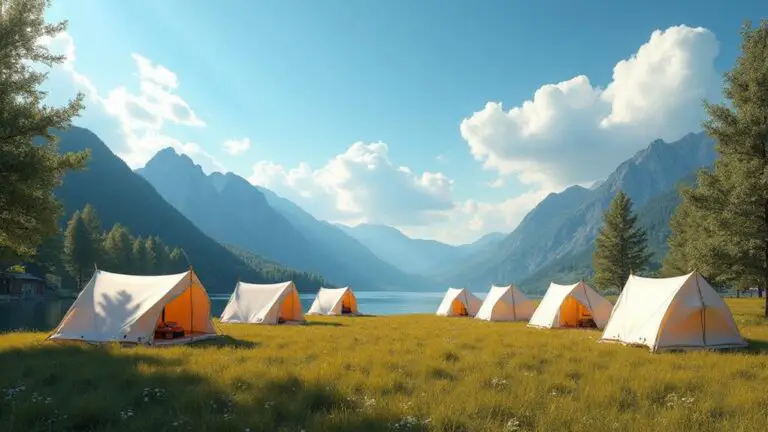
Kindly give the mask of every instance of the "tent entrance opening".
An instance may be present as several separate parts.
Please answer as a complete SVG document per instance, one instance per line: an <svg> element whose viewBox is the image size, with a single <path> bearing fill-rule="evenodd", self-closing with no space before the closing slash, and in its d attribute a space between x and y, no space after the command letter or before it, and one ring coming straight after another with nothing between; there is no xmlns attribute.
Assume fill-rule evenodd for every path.
<svg viewBox="0 0 768 432"><path fill-rule="evenodd" d="M569 295L562 303L559 314L559 323L561 327L597 328L597 326L588 307L571 295Z"/></svg>
<svg viewBox="0 0 768 432"><path fill-rule="evenodd" d="M353 313L352 306L352 296L348 293L346 293L343 298L342 300L341 313L344 314L351 314Z"/></svg>
<svg viewBox="0 0 768 432"><path fill-rule="evenodd" d="M452 303L452 309L453 315L458 316L470 316L466 307L462 302L458 300L454 300Z"/></svg>

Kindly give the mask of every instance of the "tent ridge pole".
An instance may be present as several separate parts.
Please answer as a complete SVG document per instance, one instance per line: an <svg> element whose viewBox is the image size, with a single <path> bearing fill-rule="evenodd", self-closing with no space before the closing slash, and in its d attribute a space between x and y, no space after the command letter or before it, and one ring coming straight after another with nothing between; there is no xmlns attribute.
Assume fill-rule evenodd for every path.
<svg viewBox="0 0 768 432"><path fill-rule="evenodd" d="M703 343L705 347L707 346L706 333L706 307L699 283L699 276L697 271L694 275L696 279L696 284L702 306L701 312L702 334Z"/></svg>
<svg viewBox="0 0 768 432"><path fill-rule="evenodd" d="M516 308L515 291L516 289L513 283L510 288L510 291L512 295L513 316L513 320L516 321Z"/></svg>
<svg viewBox="0 0 768 432"><path fill-rule="evenodd" d="M193 297L193 281L192 276L193 272L191 264L189 267L189 277L188 282L189 284L188 288L190 297L190 340L193 340L194 336L194 328Z"/></svg>

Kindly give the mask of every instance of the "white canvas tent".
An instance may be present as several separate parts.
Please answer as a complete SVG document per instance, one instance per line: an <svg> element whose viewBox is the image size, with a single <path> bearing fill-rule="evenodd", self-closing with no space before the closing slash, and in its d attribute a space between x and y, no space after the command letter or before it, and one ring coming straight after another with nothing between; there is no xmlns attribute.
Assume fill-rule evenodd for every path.
<svg viewBox="0 0 768 432"><path fill-rule="evenodd" d="M562 285L551 283L545 295L530 320L528 325L532 327L547 328L590 327L604 328L611 314L612 304L583 281L572 285Z"/></svg>
<svg viewBox="0 0 768 432"><path fill-rule="evenodd" d="M358 306L356 298L352 290L348 287L342 288L320 288L307 314L308 315L354 315L359 314Z"/></svg>
<svg viewBox="0 0 768 432"><path fill-rule="evenodd" d="M210 316L210 299L202 284L192 270L179 274L159 276L141 276L118 274L97 269L90 281L83 289L58 326L48 338L54 340L78 340L90 342L104 342L113 341L144 344L177 343L203 339L216 336L216 331ZM161 339L155 340L155 332L161 321L177 323L184 331L183 337L166 341Z"/></svg>
<svg viewBox="0 0 768 432"><path fill-rule="evenodd" d="M480 299L467 290L462 288L449 288L446 293L437 311L437 316L468 316L472 317L476 315L482 303Z"/></svg>
<svg viewBox="0 0 768 432"><path fill-rule="evenodd" d="M288 322L305 322L298 292L292 281L274 284L254 284L242 282L238 282L221 316L221 322L229 323L278 324Z"/></svg>
<svg viewBox="0 0 768 432"><path fill-rule="evenodd" d="M720 296L702 276L695 272L687 275L669 278L647 278L631 275L619 297L601 340L618 342L626 344L648 346L652 352L674 349L709 349L742 347L747 345L741 335L728 307Z"/></svg>
<svg viewBox="0 0 768 432"><path fill-rule="evenodd" d="M503 286L497 286L493 285L482 304L475 318L490 321L528 321L531 317L535 309L535 304L513 285Z"/></svg>

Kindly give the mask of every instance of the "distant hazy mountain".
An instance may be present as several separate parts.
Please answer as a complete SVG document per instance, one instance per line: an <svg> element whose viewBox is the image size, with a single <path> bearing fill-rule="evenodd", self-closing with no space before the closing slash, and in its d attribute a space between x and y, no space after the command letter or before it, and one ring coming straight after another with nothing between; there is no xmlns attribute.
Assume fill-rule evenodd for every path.
<svg viewBox="0 0 768 432"><path fill-rule="evenodd" d="M73 127L61 133L59 147L62 152L91 149L91 157L86 170L67 174L62 185L55 191L56 195L64 204L66 221L77 210L89 203L95 207L105 227L120 223L137 236L159 235L168 245L183 247L198 275L209 292L231 292L239 278L256 282L274 282L286 278L295 279L300 290L315 290L322 281L309 281L306 275L294 272L251 256L247 263L223 246L206 235L159 195L155 189L143 178L135 173L119 158L111 152L97 136L87 129ZM205 200L209 191L201 188L199 199ZM178 180L169 175L171 181Z"/></svg>
<svg viewBox="0 0 768 432"><path fill-rule="evenodd" d="M255 187L237 175L216 173L207 176L188 156L178 154L170 148L161 151L137 172L149 181L165 199L214 239L280 263L289 267L321 274L334 285L353 285L359 289L381 289L400 288L417 289L434 287L435 282L408 275L381 261L363 246L336 229L316 220L292 203L279 197L267 190Z"/></svg>
<svg viewBox="0 0 768 432"><path fill-rule="evenodd" d="M402 270L414 274L424 274L442 262L453 262L465 255L458 248L432 240L412 239L395 228L383 225L367 224L361 224L354 227L339 225L343 230L358 240L372 251L375 255Z"/></svg>
<svg viewBox="0 0 768 432"><path fill-rule="evenodd" d="M713 141L703 133L685 135L681 140L671 143L657 140L622 164L601 184L592 190L574 186L560 193L550 195L528 214L514 231L495 246L472 255L463 265L444 275L444 279L451 284L482 287L492 283L520 282L559 260L574 260L583 254L583 250L592 246L596 235L602 223L602 214L617 191L622 190L632 198L636 210L642 209L652 198L674 189L680 181L700 168L712 165L716 157Z"/></svg>
<svg viewBox="0 0 768 432"><path fill-rule="evenodd" d="M638 217L638 224L647 232L649 249L653 254L652 261L648 271L652 273L658 270L668 249L667 241L671 231L669 225L671 217L681 200L678 189L683 186L689 186L695 183L697 173L692 173L680 181L676 186L649 199L643 207L636 210ZM543 293L551 282L566 284L580 280L590 280L594 275L592 264L592 256L594 249L594 241L592 243L578 250L569 252L552 260L545 265L517 283L520 288L531 293Z"/></svg>
<svg viewBox="0 0 768 432"><path fill-rule="evenodd" d="M492 246L503 240L508 234L497 232L492 232L483 236L474 242L458 246L456 247L468 254L476 253L484 249Z"/></svg>
<svg viewBox="0 0 768 432"><path fill-rule="evenodd" d="M490 246L496 243L506 236L501 233L491 233L470 244L455 246L433 240L415 239L390 226L374 224L361 224L353 227L339 225L340 228L369 248L378 257L404 271L415 274L429 275L439 274L452 267L458 262L470 255Z"/></svg>

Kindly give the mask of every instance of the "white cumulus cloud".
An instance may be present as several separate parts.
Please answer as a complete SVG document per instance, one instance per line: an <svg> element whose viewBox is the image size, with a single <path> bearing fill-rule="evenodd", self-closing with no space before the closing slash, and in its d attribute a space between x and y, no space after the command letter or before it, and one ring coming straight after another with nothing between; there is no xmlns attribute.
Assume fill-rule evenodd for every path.
<svg viewBox="0 0 768 432"><path fill-rule="evenodd" d="M507 110L499 102L490 102L482 109L462 121L460 131L475 158L483 162L485 168L497 171L502 176L516 175L522 182L549 188L600 179L621 161L656 138L675 140L689 132L698 131L704 115L702 98L719 98L720 78L713 67L719 48L715 35L707 29L677 26L653 32L650 38L634 55L617 63L614 68L612 81L603 89L592 85L588 77L581 75L559 83L544 85L534 93L533 98Z"/></svg>
<svg viewBox="0 0 768 432"><path fill-rule="evenodd" d="M345 152L334 157L323 167L314 169L303 163L292 169L264 160L254 165L252 175L248 178L252 183L266 187L304 206L312 213L318 217L335 221L361 221L402 226L427 224L446 219L445 212L453 208L452 193L453 181L443 174L429 172L415 173L407 167L395 165L389 158L387 145L379 142L369 144L358 142L350 146Z"/></svg>
<svg viewBox="0 0 768 432"><path fill-rule="evenodd" d="M174 92L179 86L178 77L174 72L136 53L131 55L137 67L138 91L132 91L123 85L105 93L99 91L90 79L76 69L76 45L70 34L63 32L52 38L44 37L38 42L46 46L53 52L65 55L65 62L55 67L49 81L56 80L62 72L75 84L76 90L82 91L86 96L87 110L85 115L103 117L101 126L96 132L103 136L113 136L112 131L102 123L110 118L118 123L120 143L111 139L106 143L133 169L144 165L157 151L170 146L181 152L195 157L206 172L219 171L226 171L225 167L213 156L196 143L183 141L168 135L163 128L169 124L191 127L206 127L205 122L200 119L186 101Z"/></svg>
<svg viewBox="0 0 768 432"><path fill-rule="evenodd" d="M251 142L249 138L245 138L241 139L231 139L224 142L224 148L227 153L231 155L237 155L243 153L248 150L251 146Z"/></svg>

